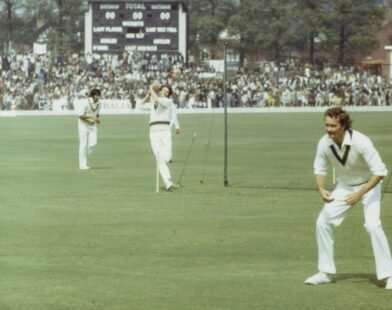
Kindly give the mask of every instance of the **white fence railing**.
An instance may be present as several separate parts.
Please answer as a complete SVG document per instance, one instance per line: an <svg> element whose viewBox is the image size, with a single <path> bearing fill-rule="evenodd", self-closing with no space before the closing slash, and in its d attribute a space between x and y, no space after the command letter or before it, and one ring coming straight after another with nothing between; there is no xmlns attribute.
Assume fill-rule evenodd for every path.
<svg viewBox="0 0 392 310"><path fill-rule="evenodd" d="M325 106L323 107L276 107L232 108L228 108L228 113L283 113L306 112L322 112L329 108ZM128 100L102 100L101 115L125 115L148 114L149 110L143 110L139 108L132 109L132 107ZM31 116L48 116L71 115L77 115L77 109L73 110L67 110L63 104L53 105L53 110L6 110L0 111L0 117ZM344 109L350 112L392 112L392 106L344 106ZM180 108L176 110L178 114L222 113L224 113L224 108ZM77 101L74 104L76 108L78 103Z"/></svg>

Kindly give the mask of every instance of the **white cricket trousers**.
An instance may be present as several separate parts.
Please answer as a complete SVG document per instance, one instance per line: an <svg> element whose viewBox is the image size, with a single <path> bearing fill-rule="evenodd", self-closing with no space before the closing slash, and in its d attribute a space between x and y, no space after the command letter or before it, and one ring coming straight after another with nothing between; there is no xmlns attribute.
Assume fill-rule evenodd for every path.
<svg viewBox="0 0 392 310"><path fill-rule="evenodd" d="M169 126L163 125L154 125L150 127L150 141L151 147L157 163L160 175L165 185L166 189L172 186L171 175L167 164L170 159L171 153L171 130Z"/></svg>
<svg viewBox="0 0 392 310"><path fill-rule="evenodd" d="M338 183L334 191L331 193L335 200L325 204L317 219L316 228L316 234L318 249L318 267L319 271L332 274L336 274L336 269L334 261L334 244L333 229L342 223L352 206L348 205L344 200L346 196L359 190L360 186L349 186ZM382 228L380 219L381 199L381 183L380 183L363 196L362 200L364 216L365 221L364 226L370 237L375 261L377 278L380 280L392 276L392 260L389 245L385 234ZM352 241L356 241L354 235Z"/></svg>
<svg viewBox="0 0 392 310"><path fill-rule="evenodd" d="M79 168L85 168L87 165L87 155L91 153L93 149L97 144L97 126L95 125L89 125L84 122L80 120L78 121L79 141Z"/></svg>

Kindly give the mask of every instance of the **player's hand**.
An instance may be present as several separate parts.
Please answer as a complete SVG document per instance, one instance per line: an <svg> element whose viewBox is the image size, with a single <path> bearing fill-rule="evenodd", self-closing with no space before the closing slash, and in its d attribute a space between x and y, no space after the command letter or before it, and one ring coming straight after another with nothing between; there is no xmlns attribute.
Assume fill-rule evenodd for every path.
<svg viewBox="0 0 392 310"><path fill-rule="evenodd" d="M345 202L350 205L353 206L359 202L362 198L363 194L360 192L355 192L345 197Z"/></svg>
<svg viewBox="0 0 392 310"><path fill-rule="evenodd" d="M95 123L100 124L100 119L99 118L95 118Z"/></svg>
<svg viewBox="0 0 392 310"><path fill-rule="evenodd" d="M175 131L177 135L180 134L180 129L176 129L176 131Z"/></svg>
<svg viewBox="0 0 392 310"><path fill-rule="evenodd" d="M324 202L329 203L333 201L335 199L330 195L332 194L328 191L324 189L319 189L319 191L320 195Z"/></svg>

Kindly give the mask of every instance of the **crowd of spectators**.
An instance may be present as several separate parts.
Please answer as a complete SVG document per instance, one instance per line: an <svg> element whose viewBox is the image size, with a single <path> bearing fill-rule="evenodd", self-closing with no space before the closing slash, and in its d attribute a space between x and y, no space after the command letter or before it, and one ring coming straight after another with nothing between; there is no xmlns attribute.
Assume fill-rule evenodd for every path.
<svg viewBox="0 0 392 310"><path fill-rule="evenodd" d="M132 107L136 109L139 99L144 96L150 83L155 80L172 85L174 99L180 108L201 108L222 107L224 100L223 73L207 63L199 64L191 63L186 65L180 56L163 57L159 59L155 56L137 54L131 55L125 53L121 57L106 55L71 55L67 57L57 57L53 59L47 55L24 54L3 55L0 70L0 110L18 110L51 109L53 100L65 98L67 103L63 109L73 109L73 100L86 96L91 88L100 87L103 99L121 99L128 100ZM312 66L290 60L283 63L266 61L246 65L230 75L226 85L228 107L253 107L355 105L373 105L377 106L392 105L392 84L379 74L374 74L368 71L359 70L355 67L335 67L326 65L316 70Z"/></svg>

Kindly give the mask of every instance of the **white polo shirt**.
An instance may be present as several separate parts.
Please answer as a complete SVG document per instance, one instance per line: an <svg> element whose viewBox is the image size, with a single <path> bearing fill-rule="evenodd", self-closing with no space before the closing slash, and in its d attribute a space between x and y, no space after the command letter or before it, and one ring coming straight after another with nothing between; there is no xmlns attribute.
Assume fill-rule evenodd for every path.
<svg viewBox="0 0 392 310"><path fill-rule="evenodd" d="M378 152L369 138L363 134L355 130L346 131L341 148L326 134L320 140L317 147L316 157L314 163L314 175L326 175L329 167L331 166L335 167L337 181L347 185L353 186L362 184L367 182L372 175L382 176L386 176L388 172Z"/></svg>

